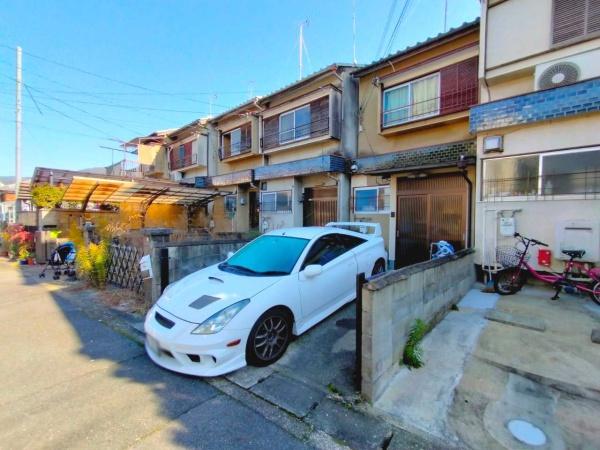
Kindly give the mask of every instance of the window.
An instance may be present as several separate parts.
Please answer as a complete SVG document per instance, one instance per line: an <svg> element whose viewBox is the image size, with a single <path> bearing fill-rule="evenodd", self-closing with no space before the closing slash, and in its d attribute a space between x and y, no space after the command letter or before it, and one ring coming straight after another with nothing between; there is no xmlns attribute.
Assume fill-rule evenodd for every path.
<svg viewBox="0 0 600 450"><path fill-rule="evenodd" d="M263 192L261 195L261 211L266 212L290 212L292 209L292 195L291 191L278 191L276 192Z"/></svg>
<svg viewBox="0 0 600 450"><path fill-rule="evenodd" d="M238 269L242 274L251 276L280 275L290 274L299 258L310 240L307 239L283 236L270 236L266 235L258 238L243 247L224 263L219 265L219 269L230 272L238 273Z"/></svg>
<svg viewBox="0 0 600 450"><path fill-rule="evenodd" d="M236 209L237 200L237 196L235 195L226 195L225 198L225 211L229 213L235 213Z"/></svg>
<svg viewBox="0 0 600 450"><path fill-rule="evenodd" d="M483 198L488 200L496 198L517 196L587 195L600 193L600 149L591 149L562 151L519 157L511 157L485 160L483 166L484 171L483 184Z"/></svg>
<svg viewBox="0 0 600 450"><path fill-rule="evenodd" d="M354 209L355 213L361 213L365 214L374 213L381 213L388 212L390 208L390 186L373 186L375 187L355 188Z"/></svg>
<svg viewBox="0 0 600 450"><path fill-rule="evenodd" d="M384 127L395 125L432 116L439 114L439 104L440 78L438 73L422 78L394 87L387 89L383 92L383 112L382 123Z"/></svg>
<svg viewBox="0 0 600 450"><path fill-rule="evenodd" d="M279 116L279 144L307 138L310 136L311 115L310 110L310 105L307 105L292 111L284 113Z"/></svg>
<svg viewBox="0 0 600 450"><path fill-rule="evenodd" d="M230 132L230 143L231 155L235 155L240 153L241 145L241 129L239 128Z"/></svg>
<svg viewBox="0 0 600 450"><path fill-rule="evenodd" d="M552 36L553 44L556 44L593 36L600 34L600 0L554 0L553 7L553 32Z"/></svg>
<svg viewBox="0 0 600 450"><path fill-rule="evenodd" d="M309 251L302 266L302 269L309 265L326 265L326 264L364 242L363 240L349 236L338 234L329 234L318 239L313 245Z"/></svg>

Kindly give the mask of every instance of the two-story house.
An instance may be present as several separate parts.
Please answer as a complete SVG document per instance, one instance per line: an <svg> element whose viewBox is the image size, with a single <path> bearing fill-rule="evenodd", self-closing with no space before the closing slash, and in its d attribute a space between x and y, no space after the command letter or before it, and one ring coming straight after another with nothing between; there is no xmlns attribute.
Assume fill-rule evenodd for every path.
<svg viewBox="0 0 600 450"><path fill-rule="evenodd" d="M483 0L481 26L481 53L479 71L481 104L472 109L469 128L477 137L478 165L476 230L477 262L490 269L496 268L495 248L500 245L512 245L515 231L550 244L551 255L540 255L540 267L551 265L560 270L563 249L583 249L587 252L583 259L592 262L600 262L600 113L600 0ZM535 254L531 261L537 265L538 259Z"/></svg>
<svg viewBox="0 0 600 450"><path fill-rule="evenodd" d="M348 219L350 178L347 174L345 157L354 156L357 115L353 114L357 91L351 72L357 67L344 64L333 64L292 84L261 98L255 98L210 120L211 146L219 149L212 154L218 154L217 173L211 173L210 184L222 190L229 190L232 194L222 199L223 205L214 204L213 219L217 228L225 220L224 230L245 232L251 230L262 232L283 227L321 225L330 221ZM342 104L347 105L348 114L342 118Z"/></svg>
<svg viewBox="0 0 600 450"><path fill-rule="evenodd" d="M205 176L208 174L209 154L209 141L208 132L205 119L198 119L186 125L167 134L164 145L171 179L175 181L180 181L184 180L194 184L195 177L200 176Z"/></svg>
<svg viewBox="0 0 600 450"><path fill-rule="evenodd" d="M359 79L359 112L358 155L352 163L352 216L354 220L379 222L384 229L391 267L397 268L430 259L431 243L443 240L451 243L456 250L470 246L473 227L473 184L475 180L475 139L469 132L469 108L478 102L479 21L476 20L400 51L357 70L353 75Z"/></svg>

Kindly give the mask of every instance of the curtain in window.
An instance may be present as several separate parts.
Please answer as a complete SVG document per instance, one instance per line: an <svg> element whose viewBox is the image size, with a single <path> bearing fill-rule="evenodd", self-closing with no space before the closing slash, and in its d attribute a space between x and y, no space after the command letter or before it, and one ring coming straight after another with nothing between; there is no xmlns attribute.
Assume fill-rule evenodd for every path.
<svg viewBox="0 0 600 450"><path fill-rule="evenodd" d="M386 125L402 122L408 119L409 95L409 89L408 85L402 87L384 92L384 108L383 124Z"/></svg>
<svg viewBox="0 0 600 450"><path fill-rule="evenodd" d="M310 128L311 116L310 107L309 106L301 108L295 111L295 139L308 136L310 135Z"/></svg>
<svg viewBox="0 0 600 450"><path fill-rule="evenodd" d="M294 112L280 115L280 124L279 139L280 143L290 141L294 139Z"/></svg>
<svg viewBox="0 0 600 450"><path fill-rule="evenodd" d="M419 117L437 113L439 108L439 93L438 89L439 85L437 75L413 82L411 86L412 90L412 110L411 115L413 119L418 119Z"/></svg>
<svg viewBox="0 0 600 450"><path fill-rule="evenodd" d="M231 155L235 155L240 153L241 145L241 131L240 129L236 129L230 133L230 139Z"/></svg>

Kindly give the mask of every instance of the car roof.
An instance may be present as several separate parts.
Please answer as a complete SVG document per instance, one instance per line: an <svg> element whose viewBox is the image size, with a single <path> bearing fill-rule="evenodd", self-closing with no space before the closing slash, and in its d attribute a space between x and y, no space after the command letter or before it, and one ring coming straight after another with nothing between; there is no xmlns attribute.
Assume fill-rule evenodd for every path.
<svg viewBox="0 0 600 450"><path fill-rule="evenodd" d="M277 229L266 233L266 235L285 236L299 238L310 239L335 232L336 233L345 234L365 238L365 236L355 232L331 226L326 227L320 226L311 226L309 227L298 227Z"/></svg>

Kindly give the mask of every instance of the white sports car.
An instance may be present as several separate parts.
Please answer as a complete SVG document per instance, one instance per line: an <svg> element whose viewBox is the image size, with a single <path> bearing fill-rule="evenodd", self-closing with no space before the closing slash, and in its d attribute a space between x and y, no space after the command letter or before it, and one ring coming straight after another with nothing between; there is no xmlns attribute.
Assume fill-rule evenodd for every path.
<svg viewBox="0 0 600 450"><path fill-rule="evenodd" d="M300 335L355 298L355 281L357 273L364 273L368 277L385 271L387 258L379 224L349 223L331 223L324 227L289 228L269 232L248 243L225 261L198 271L168 286L160 298L147 314L145 324L147 354L156 364L171 370L191 375L214 376L231 372L248 364L262 366L273 363L283 355L293 335Z"/></svg>

